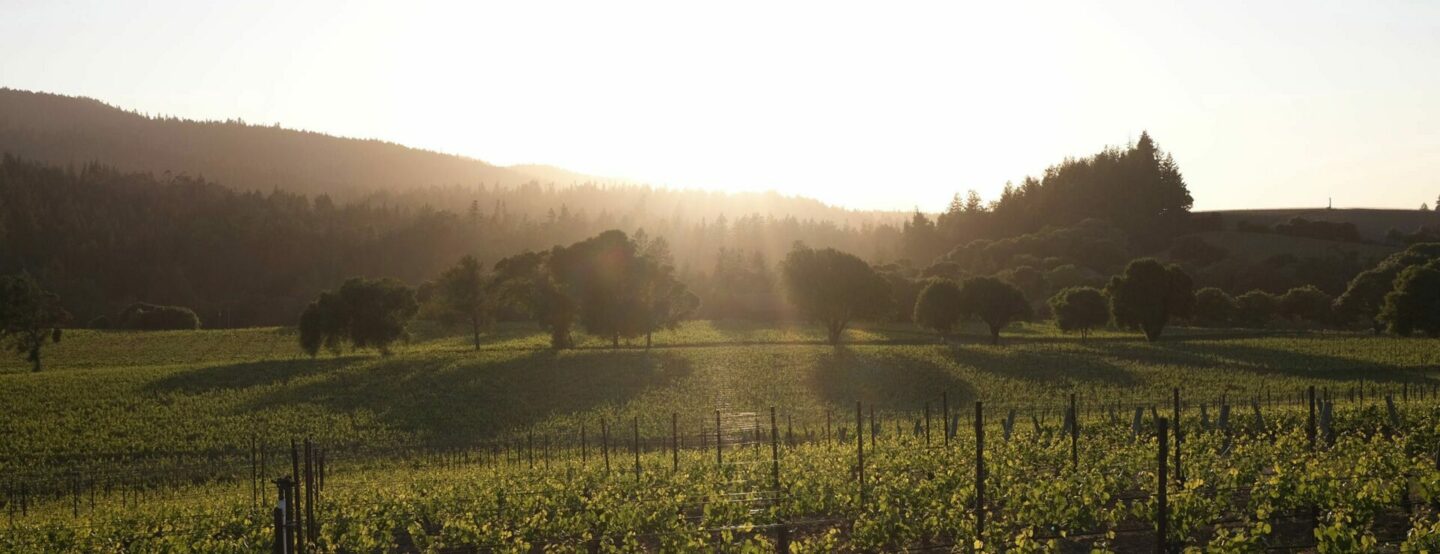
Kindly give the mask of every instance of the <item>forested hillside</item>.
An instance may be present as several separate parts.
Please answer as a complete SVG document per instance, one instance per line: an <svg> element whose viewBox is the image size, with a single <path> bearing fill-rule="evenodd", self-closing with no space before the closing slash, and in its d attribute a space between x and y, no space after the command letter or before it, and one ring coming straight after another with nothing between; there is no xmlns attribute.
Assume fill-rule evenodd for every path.
<svg viewBox="0 0 1440 554"><path fill-rule="evenodd" d="M98 315L111 315L135 301L192 306L207 327L291 324L315 293L354 275L391 276L413 284L429 279L463 255L474 255L488 265L507 255L569 243L615 228L668 240L681 276L712 272L722 252L744 251L773 263L796 241L888 258L885 249L897 242L898 229L882 223L849 224L751 213L734 217L704 218L704 206L731 198L719 193L662 191L641 187L542 187L433 189L406 200L384 195L346 202L278 190L239 192L196 177L127 172L96 164L63 169L6 155L0 164L0 274L25 270L59 293L80 324ZM458 210L435 209L432 202L468 206ZM626 211L610 212L596 206L630 204Z"/></svg>
<svg viewBox="0 0 1440 554"><path fill-rule="evenodd" d="M235 121L196 121L130 112L93 99L0 88L0 152L48 164L79 167L94 162L121 170L197 177L239 191L283 191L314 196L325 194L338 203L377 197L380 202L463 211L476 201L488 212L498 200L510 214L542 217L566 204L574 211L587 210L592 217L605 211L618 217L644 210L665 217L703 218L734 217L755 214L833 221L840 225L895 220L895 214L844 210L810 199L766 193L718 193L660 189L591 176L543 165L496 166L474 159L416 149L377 140L361 140Z"/></svg>
<svg viewBox="0 0 1440 554"><path fill-rule="evenodd" d="M773 317L779 307L776 266L796 242L851 253L876 266L892 288L885 319L906 319L925 278L995 276L1020 288L1040 312L1047 297L1068 286L1100 284L1136 256L1155 256L1181 263L1200 284L1239 294L1255 289L1278 294L1308 284L1338 296L1353 276L1409 243L1440 240L1432 211L1398 214L1343 211L1285 212L1190 213L1192 194L1177 164L1146 132L1134 143L1064 160L991 198L959 194L940 215L845 210L810 199L767 193L726 193L613 183L547 166L504 167L379 141L350 139L239 122L200 122L131 113L91 100L0 88L0 274L26 270L59 294L80 325L140 301L193 307L205 327L291 324L313 295L353 276L394 277L414 286L431 279L462 256L474 256L485 266L520 252L541 252L616 228L640 240L662 238L675 262L676 276L702 298L702 318ZM1382 221L1397 227L1379 237Z"/></svg>

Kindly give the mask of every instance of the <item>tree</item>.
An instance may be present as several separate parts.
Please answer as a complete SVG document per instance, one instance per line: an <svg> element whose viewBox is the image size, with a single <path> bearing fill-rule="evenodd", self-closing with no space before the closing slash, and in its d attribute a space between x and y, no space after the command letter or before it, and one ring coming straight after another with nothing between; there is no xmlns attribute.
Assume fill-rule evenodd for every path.
<svg viewBox="0 0 1440 554"><path fill-rule="evenodd" d="M342 351L343 341L348 340L347 315L338 294L326 290L307 306L301 315L298 327L301 349L314 358L322 347L336 355Z"/></svg>
<svg viewBox="0 0 1440 554"><path fill-rule="evenodd" d="M482 328L487 327L491 320L491 303L487 288L488 283L480 263L472 256L465 256L454 266L446 270L437 281L435 292L436 300L449 312L464 319L471 327L474 349L480 350L480 335Z"/></svg>
<svg viewBox="0 0 1440 554"><path fill-rule="evenodd" d="M1137 142L1126 148L1109 148L1092 156L1064 161L1046 169L1042 178L1026 177L1020 186L1008 185L988 214L992 234L1013 235L1036 231L1045 226L1069 226L1088 218L1103 219L1122 229L1129 238L1150 247L1158 247L1186 227L1193 201L1179 168L1172 157L1164 152L1148 133L1142 132Z"/></svg>
<svg viewBox="0 0 1440 554"><path fill-rule="evenodd" d="M1279 298L1272 294L1261 290L1253 290L1236 297L1236 323L1245 326L1255 328L1265 327L1278 314Z"/></svg>
<svg viewBox="0 0 1440 554"><path fill-rule="evenodd" d="M1223 290L1215 287L1206 287L1195 292L1195 304L1191 314L1194 321L1201 326L1221 327L1233 324L1238 311L1236 300Z"/></svg>
<svg viewBox="0 0 1440 554"><path fill-rule="evenodd" d="M1288 318L1307 321L1319 324L1323 324L1332 320L1332 297L1313 285L1307 285L1300 287L1292 288L1279 298L1278 311L1280 315Z"/></svg>
<svg viewBox="0 0 1440 554"><path fill-rule="evenodd" d="M162 306L141 302L137 302L126 307L119 315L118 319L120 328L140 330L192 330L199 329L201 324L199 318L192 309L181 306Z"/></svg>
<svg viewBox="0 0 1440 554"><path fill-rule="evenodd" d="M645 318L644 329L647 349L651 347L653 332L660 329L674 329L679 323L693 314L700 306L700 298L690 291L687 286L675 279L673 268L665 261L667 258L651 252L642 257L640 262L643 270L639 280L641 288L640 300ZM654 242L663 242L660 238Z"/></svg>
<svg viewBox="0 0 1440 554"><path fill-rule="evenodd" d="M577 302L568 294L552 269L551 260L564 252L564 247L557 246L548 251L538 252L527 252L502 259L494 265L494 276L489 286L500 307L510 309L519 317L533 320L551 335L551 347L559 350L574 346L571 330L578 311Z"/></svg>
<svg viewBox="0 0 1440 554"><path fill-rule="evenodd" d="M961 286L959 302L962 314L978 317L989 327L992 344L999 344L999 336L1001 329L1013 321L1031 316L1032 309L1022 292L1018 288L995 277L975 277L966 280Z"/></svg>
<svg viewBox="0 0 1440 554"><path fill-rule="evenodd" d="M321 344L338 353L342 341L347 341L356 349L374 348L387 357L393 343L408 336L407 324L419 310L413 290L394 279L370 279L355 277L346 280L335 293L324 292L302 312L299 324L299 337L301 348L314 357Z"/></svg>
<svg viewBox="0 0 1440 554"><path fill-rule="evenodd" d="M945 247L934 223L927 216L916 210L909 221L902 224L901 243L902 256L912 261L918 266L927 266L933 261L935 257L943 253Z"/></svg>
<svg viewBox="0 0 1440 554"><path fill-rule="evenodd" d="M912 321L913 311L916 301L926 281L922 279L914 279L915 271L907 265L900 263L888 263L875 268L889 288L889 305L894 309L886 314L887 319L903 323Z"/></svg>
<svg viewBox="0 0 1440 554"><path fill-rule="evenodd" d="M645 287L644 262L638 255L635 243L620 230L610 230L552 253L550 260L551 270L557 281L578 306L578 318L588 333L611 339L612 347L618 348L620 339L637 337L646 332L647 315L641 296Z"/></svg>
<svg viewBox="0 0 1440 554"><path fill-rule="evenodd" d="M1110 299L1112 318L1121 327L1141 330L1149 341L1158 340L1164 328L1172 317L1183 317L1188 315L1194 304L1193 280L1177 265L1164 265L1152 258L1143 258L1131 261L1120 275L1112 277L1105 291Z"/></svg>
<svg viewBox="0 0 1440 554"><path fill-rule="evenodd" d="M1019 289L1026 298L1042 299L1046 297L1048 285L1045 279L1045 274L1027 264L998 272L995 276Z"/></svg>
<svg viewBox="0 0 1440 554"><path fill-rule="evenodd" d="M0 341L10 341L10 346L16 353L24 354L32 365L32 371L39 372L42 368L41 350L47 342L59 343L62 336L62 326L69 322L70 315L61 305L58 295L44 290L29 274L23 274L12 276L0 276Z"/></svg>
<svg viewBox="0 0 1440 554"><path fill-rule="evenodd" d="M839 344L842 334L853 320L882 316L888 306L888 286L882 277L867 263L855 256L831 248L816 250L797 244L781 263L781 272L785 280L790 302L807 318L824 326L827 332L827 339L830 344Z"/></svg>
<svg viewBox="0 0 1440 554"><path fill-rule="evenodd" d="M1090 330L1105 325L1110 319L1108 303L1101 290L1091 287L1071 287L1062 290L1049 299L1049 304L1059 329L1066 332L1078 331L1083 339L1088 337Z"/></svg>
<svg viewBox="0 0 1440 554"><path fill-rule="evenodd" d="M960 286L953 280L941 278L930 278L920 292L913 307L913 322L937 332L942 339L948 335L963 316L960 303L961 295Z"/></svg>
<svg viewBox="0 0 1440 554"><path fill-rule="evenodd" d="M1372 268L1357 274L1349 283L1346 289L1335 301L1336 316L1348 320L1362 320L1368 322L1377 333L1386 325L1377 317L1383 305L1385 296L1394 288L1393 284L1398 274L1406 268L1415 265L1421 265L1440 257L1440 243L1413 243L1403 251L1391 255Z"/></svg>
<svg viewBox="0 0 1440 554"><path fill-rule="evenodd" d="M1440 336L1440 259L1421 265L1410 266L1403 270L1396 279L1393 290L1386 295L1379 318L1386 323L1389 331L1402 336L1409 336L1417 331L1433 337Z"/></svg>

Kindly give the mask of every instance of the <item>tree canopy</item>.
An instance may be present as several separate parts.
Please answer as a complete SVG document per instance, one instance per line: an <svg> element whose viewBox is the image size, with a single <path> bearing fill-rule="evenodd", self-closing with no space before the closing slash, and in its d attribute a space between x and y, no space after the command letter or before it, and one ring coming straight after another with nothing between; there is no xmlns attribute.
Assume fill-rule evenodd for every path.
<svg viewBox="0 0 1440 554"><path fill-rule="evenodd" d="M1418 243L1410 246L1405 250L1391 255L1374 267L1360 273L1352 279L1345 290L1335 301L1335 308L1339 316L1351 320L1363 320L1371 324L1378 330L1384 323L1378 316L1383 306L1387 294L1392 290L1396 277L1407 267L1424 264L1440 257L1440 243Z"/></svg>
<svg viewBox="0 0 1440 554"><path fill-rule="evenodd" d="M299 325L301 348L314 357L322 345L338 353L342 342L347 342L357 349L375 348L383 355L390 355L390 348L395 342L408 337L407 324L419 309L413 290L394 279L370 279L355 277L345 281L336 292L324 292L302 312Z"/></svg>
<svg viewBox="0 0 1440 554"><path fill-rule="evenodd" d="M1009 322L1029 317L1032 313L1032 309L1022 292L1018 288L995 277L974 277L967 280L961 285L959 303L962 314L974 316L983 321L989 328L992 344L999 344L1000 332Z"/></svg>
<svg viewBox="0 0 1440 554"><path fill-rule="evenodd" d="M31 275L0 276L0 342L8 342L11 349L19 354L25 355L32 366L32 371L39 372L42 368L41 348L48 342L58 343L62 336L62 327L70 320L70 314L62 307L58 296L41 288L38 282Z"/></svg>
<svg viewBox="0 0 1440 554"><path fill-rule="evenodd" d="M948 335L962 318L961 293L959 285L953 280L942 278L931 278L925 282L913 307L913 322L935 331L943 338Z"/></svg>
<svg viewBox="0 0 1440 554"><path fill-rule="evenodd" d="M444 271L435 282L433 293L437 302L444 310L461 319L471 327L474 350L480 350L480 331L491 322L492 302L489 296L488 281L480 262L472 256L464 256L456 265Z"/></svg>
<svg viewBox="0 0 1440 554"><path fill-rule="evenodd" d="M513 306L551 332L552 348L568 348L574 345L569 330L578 321L588 333L610 339L612 346L618 346L620 339L646 336L647 347L654 331L675 326L699 307L699 298L675 277L667 243L662 238L651 239L639 232L634 240L619 230L611 230L565 247L555 247L545 253L527 253L502 259L495 266L494 286L503 303Z"/></svg>
<svg viewBox="0 0 1440 554"><path fill-rule="evenodd" d="M882 316L888 308L889 291L886 282L868 263L853 255L830 248L816 250L797 244L781 263L781 270L786 284L790 302L807 318L825 327L830 344L838 344L844 331L853 320Z"/></svg>
<svg viewBox="0 0 1440 554"><path fill-rule="evenodd" d="M1164 265L1152 258L1143 258L1132 261L1121 275L1114 276L1105 290L1110 299L1111 315L1116 324L1125 328L1140 329L1150 341L1158 340L1164 328L1172 317L1183 317L1188 315L1194 304L1195 299L1192 279L1177 265Z"/></svg>
<svg viewBox="0 0 1440 554"><path fill-rule="evenodd" d="M1405 337L1418 332L1434 337L1440 336L1440 260L1433 260L1425 264L1409 266L1400 272L1394 283L1394 288L1385 296L1379 319L1386 323L1389 331Z"/></svg>
<svg viewBox="0 0 1440 554"><path fill-rule="evenodd" d="M1071 287L1063 290L1049 299L1049 306L1059 329L1066 332L1078 331L1082 338L1086 338L1091 330L1105 325L1110 319L1108 303L1103 293L1098 289L1091 287Z"/></svg>
<svg viewBox="0 0 1440 554"><path fill-rule="evenodd" d="M1204 287L1195 292L1195 304L1191 314L1194 322L1202 326L1221 327L1233 324L1237 318L1238 306L1236 300L1222 289L1211 287Z"/></svg>
<svg viewBox="0 0 1440 554"><path fill-rule="evenodd" d="M964 202L958 196L939 221L939 233L957 242L980 238L1008 237L1036 231L1045 226L1065 227L1092 218L1108 221L1126 233L1131 239L1154 246L1172 237L1187 225L1193 199L1173 157L1163 151L1147 132L1143 132L1135 143L1124 148L1108 148L1089 157L1067 159L1048 168L1040 178L1027 177L1017 186L1007 184L1000 197L986 207L973 192ZM926 232L925 228L912 225L917 231L917 243Z"/></svg>

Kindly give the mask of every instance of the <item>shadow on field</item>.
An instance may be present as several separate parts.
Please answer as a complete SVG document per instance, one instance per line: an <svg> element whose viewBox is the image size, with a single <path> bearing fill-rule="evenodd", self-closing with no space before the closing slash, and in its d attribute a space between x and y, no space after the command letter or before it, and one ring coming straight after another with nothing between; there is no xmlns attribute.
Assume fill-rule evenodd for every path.
<svg viewBox="0 0 1440 554"><path fill-rule="evenodd" d="M830 405L851 406L858 401L882 410L916 410L930 400L938 410L941 393L948 394L953 407L962 401L975 398L977 392L973 384L960 378L948 369L928 360L903 355L862 353L842 346L833 349L820 357L814 371L810 373L808 386L825 403Z"/></svg>
<svg viewBox="0 0 1440 554"><path fill-rule="evenodd" d="M146 387L146 392L192 394L233 389L241 389L287 382L298 377L327 373L354 363L360 363L369 358L365 356L353 355L352 356L269 360L210 366L177 372L149 383Z"/></svg>
<svg viewBox="0 0 1440 554"><path fill-rule="evenodd" d="M475 356L420 356L350 360L316 361L314 369L301 370L318 376L270 391L236 407L238 413L283 409L317 407L331 416L364 413L389 429L431 444L472 444L490 438L503 431L540 422L554 415L587 410L606 403L620 404L650 389L669 386L691 374L691 363L675 354L619 351L602 353L538 351L499 355ZM227 373L256 373L250 364L201 369L173 379L157 388L170 387L174 390L199 390L199 383L239 383L243 379Z"/></svg>
<svg viewBox="0 0 1440 554"><path fill-rule="evenodd" d="M1125 387L1137 385L1141 383L1132 372L1102 357L1079 354L1073 351L1054 351L1014 349L965 345L950 348L946 354L958 363L997 377L1026 380L1039 384L1052 385L1058 382L1071 382Z"/></svg>

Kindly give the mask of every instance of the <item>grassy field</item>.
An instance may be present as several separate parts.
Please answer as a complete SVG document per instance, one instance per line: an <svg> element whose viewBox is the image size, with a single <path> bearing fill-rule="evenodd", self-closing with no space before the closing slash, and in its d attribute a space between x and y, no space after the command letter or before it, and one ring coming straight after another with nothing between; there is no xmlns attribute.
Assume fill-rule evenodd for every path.
<svg viewBox="0 0 1440 554"><path fill-rule="evenodd" d="M885 412L916 412L946 393L955 405L979 399L998 406L1056 403L1073 391L1086 403L1159 402L1176 386L1197 402L1222 395L1291 394L1310 383L1339 389L1363 382L1384 388L1428 381L1440 354L1431 340L1343 334L1258 335L1179 329L1159 343L1147 343L1130 334L1100 333L1085 341L1057 334L1046 325L1019 325L1001 347L983 344L978 333L943 346L931 336L901 326L850 331L847 344L838 348L820 344L819 329L694 321L677 330L657 335L653 349L601 347L602 341L586 338L579 349L557 352L546 349L543 334L523 327L504 328L490 336L479 353L462 337L433 332L386 358L364 352L313 359L300 355L291 333L278 329L150 333L76 331L47 352L47 371L29 374L20 358L7 358L0 382L0 468L66 465L102 457L108 461L182 455L224 456L247 451L252 438L314 435L335 446L471 445L525 431L571 433L584 421L639 419L645 429L667 429L672 412L697 426L715 411L752 411L776 405L803 427L820 426L826 411L850 409L857 400Z"/></svg>
<svg viewBox="0 0 1440 554"><path fill-rule="evenodd" d="M426 328L389 358L361 352L313 359L300 355L293 332L281 328L151 333L76 331L47 352L47 371L31 374L17 356L0 365L0 459L8 492L18 480L61 487L79 477L108 484L149 483L163 490L137 510L134 496L111 492L89 511L63 489L38 503L9 546L18 551L185 550L249 551L265 543L263 513L253 512L247 455L255 438L277 457L291 438L310 435L346 462L332 505L325 507L326 540L336 551L443 550L444 545L497 543L517 552L605 525L631 526L654 535L615 539L614 550L700 548L713 538L704 528L756 525L777 517L824 516L838 522L802 536L815 552L847 544L884 549L970 533L949 507L966 503L964 446L944 452L915 451L913 442L883 443L875 461L876 494L891 499L881 508L858 506L845 465L848 447L822 443L793 450L783 472L816 476L791 483L789 504L664 521L632 505L643 500L683 512L740 494L724 483L765 480L764 449L744 449L736 456L756 458L746 469L706 468L706 452L684 452L685 478L653 476L669 462L663 451L645 454L646 480L619 482L591 461L580 465L572 446L581 426L589 428L592 448L601 420L610 423L620 445L630 424L646 440L668 436L673 413L691 446L722 411L727 427L751 425L772 405L800 437L852 423L856 401L876 409L882 428L908 432L927 405L938 417L943 393L957 415L981 399L996 421L1013 408L1055 427L1066 395L1076 393L1094 425L1081 455L1100 469L1049 483L1033 478L1066 459L1067 449L1049 430L996 451L997 512L999 530L983 539L1013 546L1030 544L1037 521L1072 527L1132 525L1150 504L1117 503L1115 496L1143 489L1150 442L1130 440L1127 420L1106 419L1107 407L1165 406L1173 387L1183 388L1192 425L1199 423L1195 405L1227 397L1242 407L1251 397L1289 399L1311 384L1342 398L1363 386L1371 401L1347 413L1350 429L1375 425L1377 391L1432 390L1439 353L1433 340L1335 333L1252 333L1178 328L1157 344L1111 330L1080 340L1042 324L1016 325L996 347L976 327L947 343L906 326L872 326L850 331L841 347L824 345L818 328L701 321L656 336L654 348L607 348L604 341L584 336L577 350L548 350L545 335L526 326L506 326L489 335L477 353L464 336ZM1206 479L1262 483L1281 505L1343 497L1345 509L1375 491L1319 489L1295 497L1293 483L1268 477L1299 436L1293 411L1244 444L1246 457L1219 458L1220 438L1195 438ZM1388 489L1398 474L1428 468L1432 438L1428 407L1407 407L1417 420L1404 440L1384 441L1365 431L1314 460L1289 460L1298 483L1322 482L1364 460L1386 460L1365 486ZM376 452L397 448L472 448L533 435L568 447L539 473L512 465L417 465ZM1104 494L1081 513L1043 499ZM737 539L768 548L769 535L741 533ZM1198 509L1233 513L1216 495ZM570 518L543 522L525 515L531 509ZM1258 525L1271 520L1252 506L1241 509ZM507 501L505 490L550 491ZM1202 516L1185 532L1207 537ZM616 514L605 523L589 519L596 510ZM1366 511L1369 526L1385 518ZM569 483L586 482L583 495Z"/></svg>

